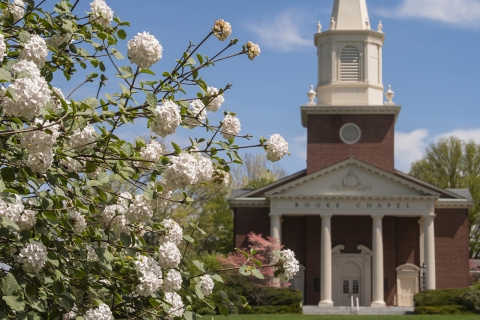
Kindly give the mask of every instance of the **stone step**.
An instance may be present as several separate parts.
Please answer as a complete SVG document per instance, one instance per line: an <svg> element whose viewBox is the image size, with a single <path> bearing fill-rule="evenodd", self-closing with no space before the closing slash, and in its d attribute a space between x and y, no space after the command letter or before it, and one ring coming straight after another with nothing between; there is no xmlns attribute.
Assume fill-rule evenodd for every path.
<svg viewBox="0 0 480 320"><path fill-rule="evenodd" d="M356 308L354 308L353 313L350 307L343 306L339 307L330 307L308 306L303 306L303 314L318 315L326 314L347 315L353 314L364 315L397 315L412 314L415 308L411 307L359 307L358 314Z"/></svg>

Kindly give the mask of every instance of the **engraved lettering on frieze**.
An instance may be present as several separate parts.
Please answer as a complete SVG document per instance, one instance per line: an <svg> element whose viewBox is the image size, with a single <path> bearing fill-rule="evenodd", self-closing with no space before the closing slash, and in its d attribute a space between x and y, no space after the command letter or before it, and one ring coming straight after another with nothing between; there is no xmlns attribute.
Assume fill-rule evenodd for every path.
<svg viewBox="0 0 480 320"><path fill-rule="evenodd" d="M332 185L331 190L338 191L371 191L373 186L369 185L363 185L358 177L353 170L350 170L348 174L344 177L341 185Z"/></svg>

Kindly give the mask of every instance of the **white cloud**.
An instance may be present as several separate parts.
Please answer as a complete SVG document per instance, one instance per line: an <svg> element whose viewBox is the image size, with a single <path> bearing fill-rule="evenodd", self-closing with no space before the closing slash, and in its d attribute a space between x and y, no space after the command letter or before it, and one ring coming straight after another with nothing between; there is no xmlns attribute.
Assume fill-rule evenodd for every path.
<svg viewBox="0 0 480 320"><path fill-rule="evenodd" d="M462 140L467 142L471 140L474 140L477 144L480 143L480 129L476 129L466 130L458 129L446 133L440 134L435 136L434 140L436 141L440 138L444 138L452 136L454 136Z"/></svg>
<svg viewBox="0 0 480 320"><path fill-rule="evenodd" d="M428 144L427 140L428 136L428 130L424 129L418 129L409 133L401 132L395 132L395 168L401 171L405 172L409 171L412 162L421 159L424 150Z"/></svg>
<svg viewBox="0 0 480 320"><path fill-rule="evenodd" d="M249 22L246 26L246 28L255 33L259 38L258 42L261 48L265 46L278 51L296 51L308 46L309 47L313 46L313 41L310 39L304 39L301 35L306 33L301 30L301 25L307 20L306 15L298 10L290 10L278 14L272 18L273 17L267 18L262 21Z"/></svg>
<svg viewBox="0 0 480 320"><path fill-rule="evenodd" d="M386 16L394 18L422 18L439 21L447 23L465 26L476 27L480 26L480 0L403 0L399 6L393 9L383 9L379 11L380 14Z"/></svg>

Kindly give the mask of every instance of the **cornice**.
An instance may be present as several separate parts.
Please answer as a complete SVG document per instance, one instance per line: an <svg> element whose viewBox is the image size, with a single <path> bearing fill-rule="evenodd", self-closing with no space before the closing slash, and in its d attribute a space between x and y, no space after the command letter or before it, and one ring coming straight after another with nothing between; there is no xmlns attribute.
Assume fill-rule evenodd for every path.
<svg viewBox="0 0 480 320"><path fill-rule="evenodd" d="M320 200L407 200L434 201L438 199L438 196L432 196L410 195L393 195L371 196L366 196L344 195L304 195L282 194L275 194L273 195L267 195L266 198L271 200L276 199L287 199Z"/></svg>
<svg viewBox="0 0 480 320"><path fill-rule="evenodd" d="M231 206L235 208L236 207L270 207L270 201L262 197L263 198L240 198L230 199L229 202Z"/></svg>
<svg viewBox="0 0 480 320"><path fill-rule="evenodd" d="M474 202L466 199L438 199L435 203L435 208L442 209L456 209L460 208L469 209L473 206Z"/></svg>
<svg viewBox="0 0 480 320"><path fill-rule="evenodd" d="M327 105L329 106L321 105L316 105L312 106L310 105L300 106L301 114L301 118L303 127L307 127L307 115L314 114L393 114L395 117L395 123L397 119L401 109L401 105L378 105L356 106L347 106Z"/></svg>

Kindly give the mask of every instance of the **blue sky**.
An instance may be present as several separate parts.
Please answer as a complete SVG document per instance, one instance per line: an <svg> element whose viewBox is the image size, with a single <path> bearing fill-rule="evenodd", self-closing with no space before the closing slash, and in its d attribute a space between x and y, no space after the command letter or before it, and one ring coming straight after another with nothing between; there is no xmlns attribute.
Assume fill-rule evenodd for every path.
<svg viewBox="0 0 480 320"><path fill-rule="evenodd" d="M289 142L292 155L281 161L282 166L291 173L304 169L306 130L301 126L299 106L308 103L306 93L312 84L316 85L317 65L316 49L313 44L313 37L320 19L324 30L328 28L333 0L272 1L262 0L197 1L111 0L107 2L120 18L132 22L127 31L129 40L138 32L147 31L154 35L163 46L163 57L152 69L159 75L172 69L175 59L182 53L188 42L199 43L208 32L216 19L223 19L231 23L233 30L232 38L239 38L239 46L230 52L241 51L241 45L250 40L260 45L261 55L252 62L242 56L218 64L203 75L209 86L224 87L228 82L234 85L225 95L224 108L237 113L242 125L241 134L253 134L256 142L259 137L279 133ZM384 86L391 85L396 94L394 100L402 109L396 125L396 168L407 172L411 162L420 158L425 147L440 137L454 134L463 139L476 139L480 144L480 105L478 96L480 81L480 0L366 0L373 30L381 19L386 37L383 53ZM121 136L130 137L150 134L144 122L124 129ZM214 39L200 52L210 56L222 47L222 43ZM196 132L180 129L172 140L187 143L189 134ZM92 92L92 88L86 87L76 93L75 98L81 98ZM77 84L73 83L56 83L66 93ZM80 10L88 11L90 1L81 0ZM111 76L111 86L119 81ZM126 51L126 42L120 50ZM219 114L212 119L221 119Z"/></svg>

